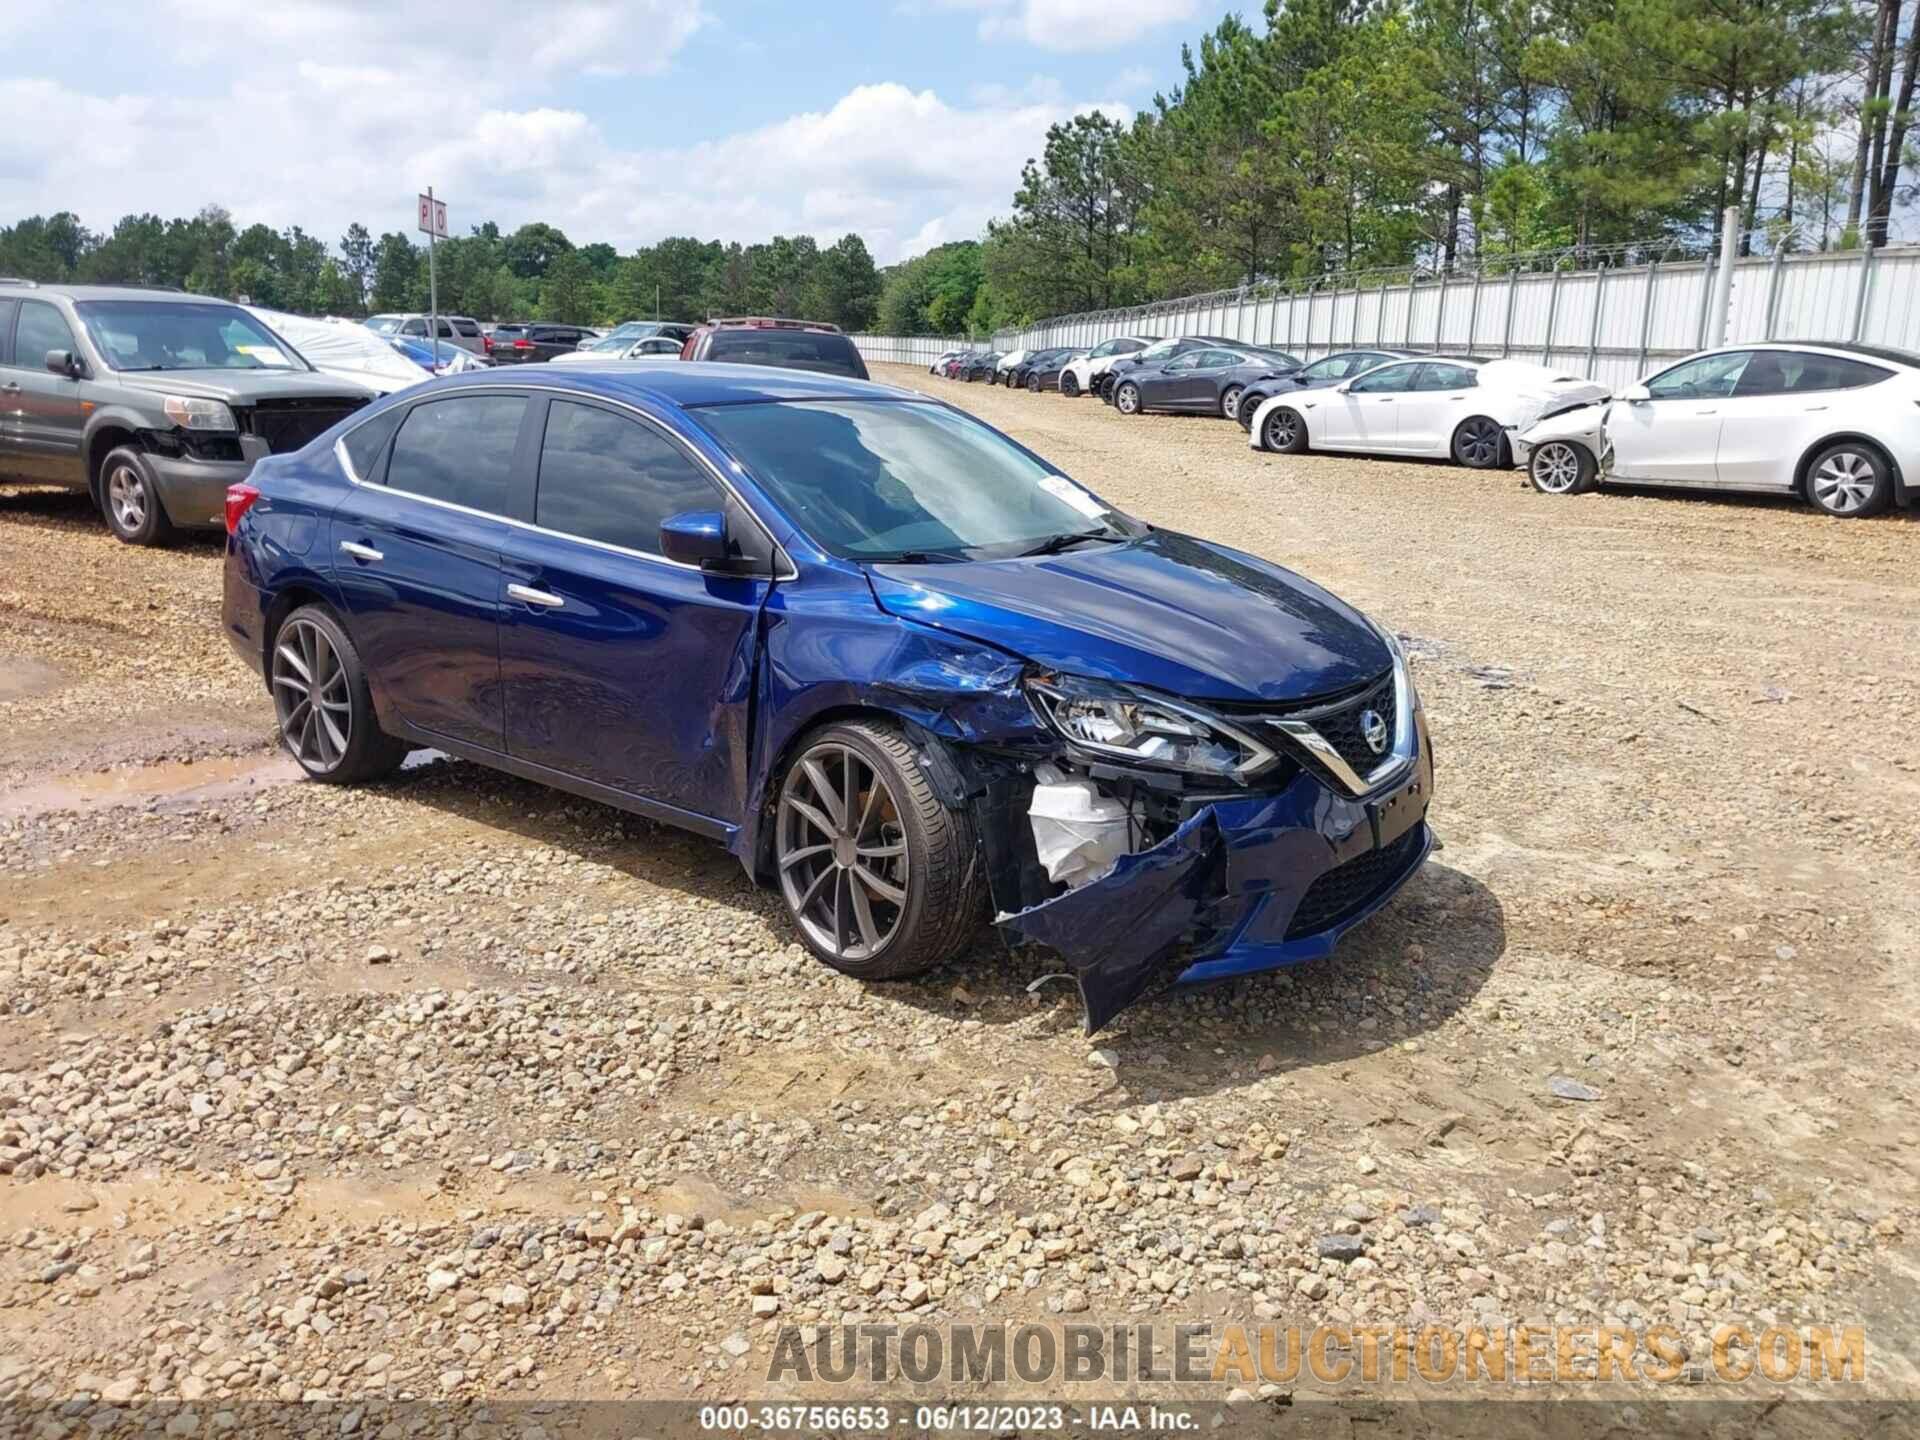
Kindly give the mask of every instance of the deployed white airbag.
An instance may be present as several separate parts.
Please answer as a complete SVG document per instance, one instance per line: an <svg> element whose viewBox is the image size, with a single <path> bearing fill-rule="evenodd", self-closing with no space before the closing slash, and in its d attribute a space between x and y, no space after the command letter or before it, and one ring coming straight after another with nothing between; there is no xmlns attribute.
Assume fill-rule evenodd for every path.
<svg viewBox="0 0 1920 1440"><path fill-rule="evenodd" d="M1030 819L1038 857L1051 880L1076 888L1109 872L1121 856L1132 853L1138 828L1133 812L1118 799L1101 794L1094 782L1086 777L1064 775L1052 765L1035 766L1036 784L1030 808Z"/></svg>

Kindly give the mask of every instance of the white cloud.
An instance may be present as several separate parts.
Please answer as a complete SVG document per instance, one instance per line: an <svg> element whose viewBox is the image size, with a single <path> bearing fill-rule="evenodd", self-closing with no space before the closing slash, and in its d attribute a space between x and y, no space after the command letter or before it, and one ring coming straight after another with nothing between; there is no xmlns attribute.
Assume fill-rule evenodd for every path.
<svg viewBox="0 0 1920 1440"><path fill-rule="evenodd" d="M59 124L0 127L0 220L70 208L98 229L129 213L189 214L206 204L226 205L239 224L297 225L332 241L355 219L375 230L412 229L412 193L429 181L449 200L456 231L491 218L507 229L537 218L557 224L578 240L607 240L624 250L671 233L754 241L776 233L861 234L883 264L937 242L974 235L1009 202L1025 159L1040 152L1046 128L1078 110L1046 76L960 100L890 82L857 86L821 108L694 145L653 148L622 143L570 100L570 80L586 65L635 73L664 66L707 19L698 0L526 6L523 0L466 0L459 23L422 16L411 7L310 0L255 7L250 0L168 0L153 10L108 4L100 22L146 41L156 76L173 65L177 78L146 93L109 93L69 65L70 81L51 78L58 26L30 21L0 83L0 114L58 116ZM210 48L220 33L245 35L246 65Z"/></svg>
<svg viewBox="0 0 1920 1440"><path fill-rule="evenodd" d="M1115 48L1133 42L1151 29L1191 19L1196 9L1195 0L1022 0L983 4L962 0L965 7L994 10L981 19L978 30L983 40L1016 39L1044 49L1067 52L1094 51Z"/></svg>
<svg viewBox="0 0 1920 1440"><path fill-rule="evenodd" d="M1113 81L1112 88L1116 94L1128 96L1151 90L1153 86L1153 74L1147 67L1135 65L1124 69Z"/></svg>

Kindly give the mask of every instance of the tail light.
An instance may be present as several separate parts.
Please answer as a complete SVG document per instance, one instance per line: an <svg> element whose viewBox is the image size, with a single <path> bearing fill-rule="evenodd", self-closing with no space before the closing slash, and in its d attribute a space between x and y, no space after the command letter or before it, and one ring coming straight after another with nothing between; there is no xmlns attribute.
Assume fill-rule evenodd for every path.
<svg viewBox="0 0 1920 1440"><path fill-rule="evenodd" d="M534 348L534 342L525 338L519 338L512 343L515 350L528 350Z"/></svg>
<svg viewBox="0 0 1920 1440"><path fill-rule="evenodd" d="M230 536L234 535L243 516L261 497L261 491L249 483L235 483L226 489L224 517L226 533Z"/></svg>
<svg viewBox="0 0 1920 1440"><path fill-rule="evenodd" d="M490 336L482 335L483 351L490 354L494 348L494 342Z"/></svg>

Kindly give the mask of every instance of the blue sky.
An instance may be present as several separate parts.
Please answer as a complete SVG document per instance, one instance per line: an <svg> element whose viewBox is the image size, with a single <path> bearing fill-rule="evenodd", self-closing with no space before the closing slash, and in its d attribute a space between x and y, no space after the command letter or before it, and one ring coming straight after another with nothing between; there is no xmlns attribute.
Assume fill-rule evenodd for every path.
<svg viewBox="0 0 1920 1440"><path fill-rule="evenodd" d="M453 222L552 220L579 242L604 238L625 249L677 232L751 242L775 233L864 234L882 264L969 235L1005 209L1025 158L1039 153L1047 124L1095 106L1123 118L1179 79L1179 49L1226 11L1198 0L821 0L463 0L459 6L367 0L93 0L87 32L113 44L79 44L56 8L0 4L0 113L47 122L0 128L0 221L66 207L99 229L132 210L174 215L219 202L241 223L298 224L331 240L356 218L375 230L411 227L411 196L430 181L451 202Z"/></svg>

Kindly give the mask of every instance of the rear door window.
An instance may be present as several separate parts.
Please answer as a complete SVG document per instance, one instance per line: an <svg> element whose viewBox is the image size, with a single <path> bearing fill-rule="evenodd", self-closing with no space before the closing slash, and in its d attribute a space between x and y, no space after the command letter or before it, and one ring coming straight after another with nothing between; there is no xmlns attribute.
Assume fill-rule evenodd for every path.
<svg viewBox="0 0 1920 1440"><path fill-rule="evenodd" d="M1430 362L1423 365L1414 388L1424 391L1454 390L1473 387L1478 382L1472 369L1456 365Z"/></svg>
<svg viewBox="0 0 1920 1440"><path fill-rule="evenodd" d="M1781 354L1787 390L1794 393L1857 388L1877 383L1890 377L1892 372L1880 366L1856 359L1805 352L1776 352ZM1744 378L1740 393L1745 391Z"/></svg>
<svg viewBox="0 0 1920 1440"><path fill-rule="evenodd" d="M659 528L663 520L685 512L724 509L723 496L699 464L668 439L641 422L598 407L557 400L550 407L541 453L534 519L542 528L650 555L660 555Z"/></svg>
<svg viewBox="0 0 1920 1440"><path fill-rule="evenodd" d="M495 515L509 514L512 464L527 398L517 395L477 395L422 402L409 410L394 440L385 478L390 489Z"/></svg>

